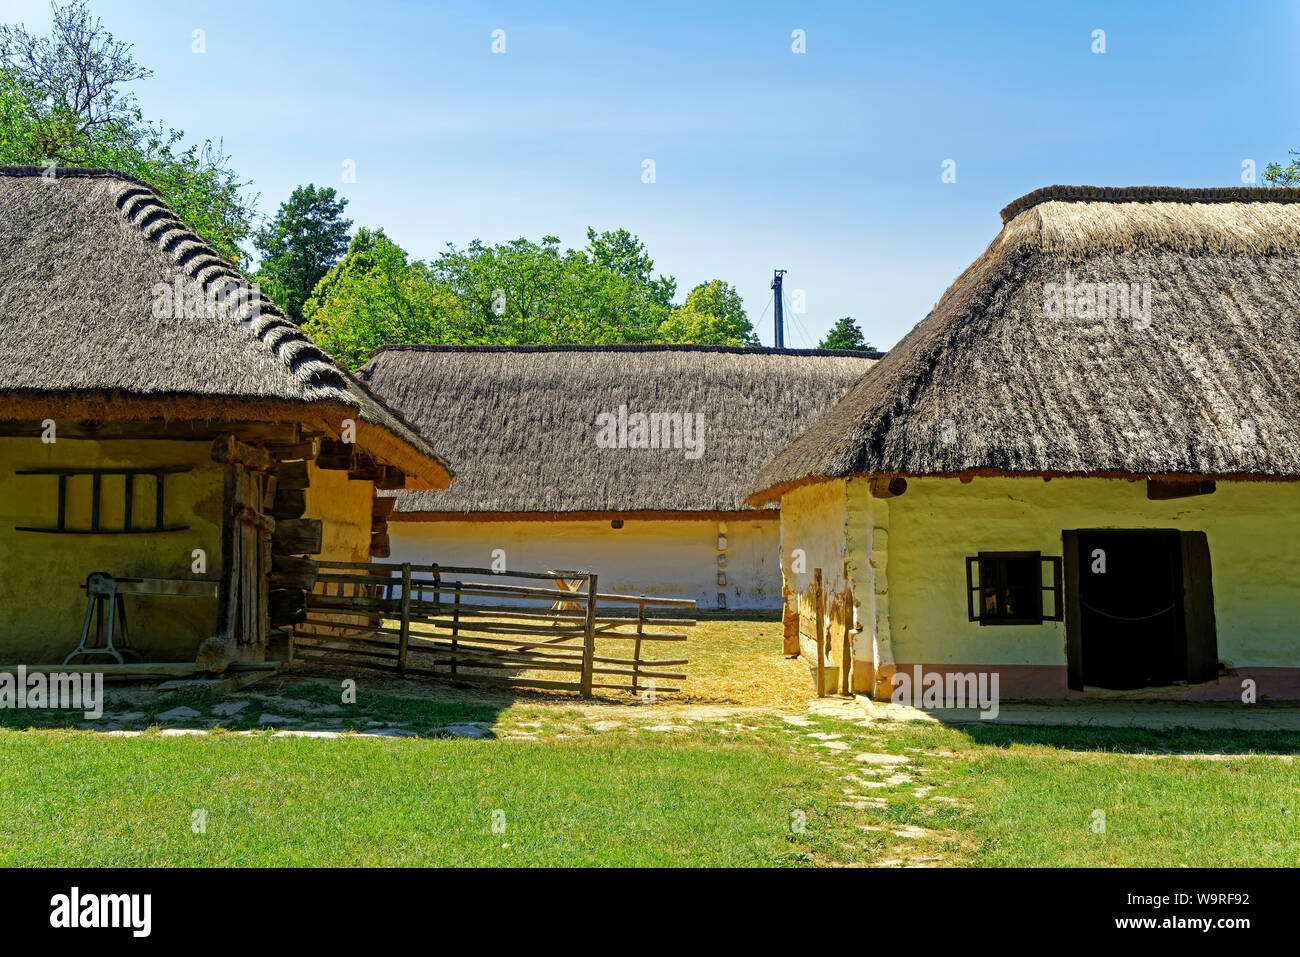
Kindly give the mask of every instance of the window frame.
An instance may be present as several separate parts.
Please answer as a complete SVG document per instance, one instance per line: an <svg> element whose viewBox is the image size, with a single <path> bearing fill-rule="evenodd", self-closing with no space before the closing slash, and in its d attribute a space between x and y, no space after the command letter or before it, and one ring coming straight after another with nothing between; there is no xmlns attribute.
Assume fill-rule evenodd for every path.
<svg viewBox="0 0 1300 957"><path fill-rule="evenodd" d="M995 626L1040 625L1048 621L1064 621L1062 556L1044 556L1040 551L980 551L974 556L966 556L966 592L968 621L977 622L982 626ZM976 584L977 572L985 561L1004 561L1011 559L1032 559L1038 562L1038 586L1033 593L1037 596L1036 614L1029 616L1007 617L988 617L982 614L985 585L982 574ZM1042 564L1049 564L1052 569L1051 584L1043 584ZM1050 593L1052 597L1052 614L1045 613L1044 593ZM976 601L977 594L981 599Z"/></svg>

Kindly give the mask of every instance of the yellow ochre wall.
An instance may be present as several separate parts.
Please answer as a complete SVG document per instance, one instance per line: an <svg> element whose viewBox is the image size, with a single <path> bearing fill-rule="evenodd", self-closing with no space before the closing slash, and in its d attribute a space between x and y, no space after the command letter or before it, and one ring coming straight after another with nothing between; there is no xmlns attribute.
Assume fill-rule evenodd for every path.
<svg viewBox="0 0 1300 957"><path fill-rule="evenodd" d="M210 459L208 442L61 439L47 445L38 438L0 438L0 664L46 664L58 662L76 646L87 601L82 587L89 572L102 571L118 577L138 577L219 580L221 572L221 520L224 469ZM166 523L189 525L188 530L109 535L20 532L14 526L54 526L57 513L57 477L15 475L16 470L43 468L145 468L156 466L191 466L193 471L166 476ZM216 632L217 599L125 597L131 639L146 661L192 661L199 643ZM68 482L68 526L90 526L91 479L81 476ZM102 479L101 525L121 527L124 503L121 477ZM137 479L134 506L135 524L153 525L153 480ZM207 570L202 575L191 572L194 548L206 551ZM97 664L111 661L105 657L93 659Z"/></svg>
<svg viewBox="0 0 1300 957"><path fill-rule="evenodd" d="M319 469L313 463L309 468L310 485L306 492L306 507L303 518L322 520L322 552L314 558L327 561L364 562L369 561L374 490L373 482L349 480L347 471Z"/></svg>
<svg viewBox="0 0 1300 957"><path fill-rule="evenodd" d="M873 499L866 478L848 481L845 559L867 640L859 639L855 652L876 668L918 664L997 664L1027 675L1050 675L1064 693L1066 646L1065 622L1048 622L1035 626L983 626L967 621L965 558L982 551L1039 550L1045 557L1062 555L1062 530L1085 528L1165 528L1206 532L1211 558L1219 659L1231 669L1300 668L1300 482L1219 482L1214 494L1166 501L1147 500L1145 482L1095 478L976 478L966 485L955 479L913 478L902 497ZM802 500L791 493L783 504L783 522L809 523L799 512Z"/></svg>
<svg viewBox="0 0 1300 957"><path fill-rule="evenodd" d="M774 610L781 606L781 586L778 559L779 523L774 520L625 519L623 529L612 529L610 520L548 521L445 521L419 522L390 520L388 527L392 548L391 561L492 568L496 548L505 551L505 568L519 572L569 568L597 573L600 592L694 598L699 609L717 609L717 592L726 592L727 609ZM718 586L718 572L726 574L726 586ZM719 555L725 555L725 568L718 564Z"/></svg>

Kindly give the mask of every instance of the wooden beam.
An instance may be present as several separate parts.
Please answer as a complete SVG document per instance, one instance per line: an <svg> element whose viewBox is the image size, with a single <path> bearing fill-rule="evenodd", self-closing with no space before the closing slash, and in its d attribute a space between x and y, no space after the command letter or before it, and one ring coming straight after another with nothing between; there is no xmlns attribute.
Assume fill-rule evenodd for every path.
<svg viewBox="0 0 1300 957"><path fill-rule="evenodd" d="M1159 501L1212 494L1216 491L1216 483L1212 480L1191 480L1187 481L1147 479L1147 496L1149 500Z"/></svg>
<svg viewBox="0 0 1300 957"><path fill-rule="evenodd" d="M389 465L385 467L385 475L380 479L376 480L376 488L388 490L404 489L406 482L406 474L398 467Z"/></svg>
<svg viewBox="0 0 1300 957"><path fill-rule="evenodd" d="M345 443L329 439L320 441L320 449L315 461L316 466L321 469L350 471L356 467L356 446L352 443Z"/></svg>
<svg viewBox="0 0 1300 957"><path fill-rule="evenodd" d="M225 464L237 464L256 471L268 471L276 464L272 454L264 449L244 443L231 434L218 435L212 442L210 452L212 460Z"/></svg>
<svg viewBox="0 0 1300 957"><path fill-rule="evenodd" d="M372 557L385 558L391 556L391 545L388 533L376 534L371 536L370 553Z"/></svg>
<svg viewBox="0 0 1300 957"><path fill-rule="evenodd" d="M309 558L275 554L272 559L271 583L277 586L298 588L309 590L314 587L318 572L318 562Z"/></svg>
<svg viewBox="0 0 1300 957"><path fill-rule="evenodd" d="M273 548L282 555L307 555L320 554L322 542L322 521L317 519L298 518L276 521L272 538Z"/></svg>
<svg viewBox="0 0 1300 957"><path fill-rule="evenodd" d="M301 518L306 509L305 489L281 489L277 490L271 513L277 520L296 519Z"/></svg>
<svg viewBox="0 0 1300 957"><path fill-rule="evenodd" d="M307 489L310 485L308 461L302 460L295 461L281 461L274 467L274 475L277 481L277 488L283 490Z"/></svg>
<svg viewBox="0 0 1300 957"><path fill-rule="evenodd" d="M313 460L317 457L319 450L319 439L310 439L308 440L286 443L268 443L268 447L281 461L294 460L301 460L308 461Z"/></svg>
<svg viewBox="0 0 1300 957"><path fill-rule="evenodd" d="M166 439L184 441L210 441L221 434L234 434L245 441L261 442L296 441L298 428L290 423L243 422L148 419L103 421L82 419L78 420L57 420L57 438L108 440L129 439ZM0 421L0 435L20 437L40 437L44 431L40 422L35 420Z"/></svg>
<svg viewBox="0 0 1300 957"><path fill-rule="evenodd" d="M397 500L393 497L381 497L377 496L373 499L372 506L372 517L378 519L382 519L386 521L393 511Z"/></svg>
<svg viewBox="0 0 1300 957"><path fill-rule="evenodd" d="M364 455L359 455L353 468L349 469L348 476L350 480L365 481L370 481L377 484L386 480L387 474L387 466L383 465Z"/></svg>
<svg viewBox="0 0 1300 957"><path fill-rule="evenodd" d="M270 624L274 626L294 624L304 621L307 615L306 606L306 593L303 589L289 588L271 588L268 597L268 612Z"/></svg>

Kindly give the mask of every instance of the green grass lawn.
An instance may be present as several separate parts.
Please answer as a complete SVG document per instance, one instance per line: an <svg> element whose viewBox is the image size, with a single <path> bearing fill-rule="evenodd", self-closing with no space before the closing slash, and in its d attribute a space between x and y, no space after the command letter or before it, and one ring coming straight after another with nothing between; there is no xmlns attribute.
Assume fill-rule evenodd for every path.
<svg viewBox="0 0 1300 957"><path fill-rule="evenodd" d="M765 866L909 863L964 866L1195 865L1297 866L1300 856L1300 736L1285 732L1175 732L962 726L813 717L801 724L750 711L696 716L627 704L584 709L571 700L522 699L491 704L452 692L435 701L368 692L359 707L303 719L363 730L389 720L413 730L419 738L303 738L217 730L200 736L165 736L155 729L131 738L57 727L0 729L0 865L636 865ZM451 720L492 722L498 739L428 738ZM336 687L290 683L279 704L339 701ZM289 713L266 695L225 725L250 729L264 708ZM217 699L190 698L205 728ZM205 811L206 828L195 833L195 811ZM493 832L494 811L505 829Z"/></svg>
<svg viewBox="0 0 1300 957"><path fill-rule="evenodd" d="M672 747L660 739L642 742L613 735L570 741L525 742L276 738L252 736L163 737L154 733L124 740L75 732L5 732L0 732L0 864L11 865L670 865L777 865L798 862L816 850L823 828L796 838L790 828L791 810L822 790L815 761L762 745L693 741L689 747ZM206 809L206 833L193 833L193 811ZM504 813L504 833L493 833L493 811Z"/></svg>

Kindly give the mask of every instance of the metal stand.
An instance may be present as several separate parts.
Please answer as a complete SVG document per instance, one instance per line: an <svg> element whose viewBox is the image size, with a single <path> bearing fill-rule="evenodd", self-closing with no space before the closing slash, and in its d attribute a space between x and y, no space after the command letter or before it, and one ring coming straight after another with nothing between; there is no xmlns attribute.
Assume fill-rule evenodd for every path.
<svg viewBox="0 0 1300 957"><path fill-rule="evenodd" d="M83 587L87 594L88 601L79 643L75 650L64 659L63 664L67 664L79 657L108 656L120 664L125 664L124 653L139 661L141 656L130 644L123 596L118 590L118 580L106 573L95 572L89 575ZM91 618L95 621L92 645Z"/></svg>

